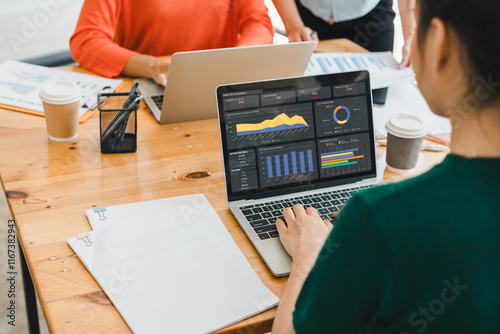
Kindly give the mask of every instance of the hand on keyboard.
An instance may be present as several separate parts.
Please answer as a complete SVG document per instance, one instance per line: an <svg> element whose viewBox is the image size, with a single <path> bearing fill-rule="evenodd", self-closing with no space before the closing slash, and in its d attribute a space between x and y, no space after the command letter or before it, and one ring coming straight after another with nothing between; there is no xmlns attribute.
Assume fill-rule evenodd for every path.
<svg viewBox="0 0 500 334"><path fill-rule="evenodd" d="M276 225L281 242L294 261L300 263L310 270L314 264L319 253L330 232L334 228L329 220L323 220L316 209L312 207L305 209L300 203L291 208L287 208L282 211L287 224L281 219L276 220Z"/></svg>
<svg viewBox="0 0 500 334"><path fill-rule="evenodd" d="M270 240L274 238L278 238L279 234L275 224L278 218L283 219L286 227L286 216L284 219L283 212L283 208L291 208L295 204L300 204L307 208L314 208L319 215L323 220L327 219L333 222L336 220L338 213L347 202L350 196L354 193L370 188L372 186L362 186L354 188L329 191L322 193L310 195L299 196L288 199L277 200L264 203L243 206L239 208L260 239L263 240Z"/></svg>

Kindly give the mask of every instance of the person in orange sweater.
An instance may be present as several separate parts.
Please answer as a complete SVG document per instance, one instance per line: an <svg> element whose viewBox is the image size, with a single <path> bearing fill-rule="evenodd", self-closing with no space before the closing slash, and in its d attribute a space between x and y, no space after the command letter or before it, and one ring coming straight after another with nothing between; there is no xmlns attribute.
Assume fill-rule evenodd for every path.
<svg viewBox="0 0 500 334"><path fill-rule="evenodd" d="M115 77L121 74L136 77L148 77L165 86L169 64L155 57L166 55L170 55L176 52L250 45L271 44L273 37L273 28L263 0L211 0L207 1L193 0L176 1L172 0L85 0L75 31L70 40L71 55L81 66L107 77Z"/></svg>

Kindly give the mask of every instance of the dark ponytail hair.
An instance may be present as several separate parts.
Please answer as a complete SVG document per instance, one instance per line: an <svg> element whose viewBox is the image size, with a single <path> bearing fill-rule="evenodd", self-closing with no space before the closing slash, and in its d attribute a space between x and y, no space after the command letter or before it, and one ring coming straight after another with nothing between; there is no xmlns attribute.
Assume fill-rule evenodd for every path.
<svg viewBox="0 0 500 334"><path fill-rule="evenodd" d="M479 83L483 85L487 82L490 86L491 97L486 102L500 99L500 0L417 0L419 4L420 14L418 33L418 37L421 41L429 29L431 20L436 17L442 20L446 26L453 31L463 48L463 63L469 65L463 66L468 70L466 74L470 77L469 88L473 92Z"/></svg>

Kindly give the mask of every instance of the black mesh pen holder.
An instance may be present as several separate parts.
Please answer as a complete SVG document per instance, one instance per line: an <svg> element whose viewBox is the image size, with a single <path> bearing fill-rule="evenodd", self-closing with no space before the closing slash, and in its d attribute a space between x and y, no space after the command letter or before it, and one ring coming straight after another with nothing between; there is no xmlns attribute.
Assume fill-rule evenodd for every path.
<svg viewBox="0 0 500 334"><path fill-rule="evenodd" d="M100 141L102 153L127 153L136 152L137 148L137 111L139 107L139 103L126 110L123 107L129 96L129 93L107 93L105 94L99 94L97 100L100 113Z"/></svg>

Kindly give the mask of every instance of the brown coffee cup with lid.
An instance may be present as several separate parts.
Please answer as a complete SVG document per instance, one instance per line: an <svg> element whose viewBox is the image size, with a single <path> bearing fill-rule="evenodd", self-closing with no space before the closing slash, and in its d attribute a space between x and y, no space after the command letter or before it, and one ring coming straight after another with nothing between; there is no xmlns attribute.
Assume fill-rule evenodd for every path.
<svg viewBox="0 0 500 334"><path fill-rule="evenodd" d="M39 96L43 103L44 114L46 122L46 126L49 139L56 142L65 142L75 140L78 136L78 130L81 92L79 87L73 82L66 80L58 79L47 82L40 90Z"/></svg>
<svg viewBox="0 0 500 334"><path fill-rule="evenodd" d="M421 119L414 115L409 115L399 114L391 117L386 124L387 136L387 156L386 154L387 169L392 172L398 174L408 174L414 171L420 154L421 146L425 136L428 132L427 127Z"/></svg>

